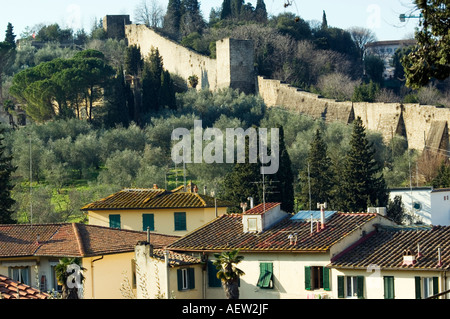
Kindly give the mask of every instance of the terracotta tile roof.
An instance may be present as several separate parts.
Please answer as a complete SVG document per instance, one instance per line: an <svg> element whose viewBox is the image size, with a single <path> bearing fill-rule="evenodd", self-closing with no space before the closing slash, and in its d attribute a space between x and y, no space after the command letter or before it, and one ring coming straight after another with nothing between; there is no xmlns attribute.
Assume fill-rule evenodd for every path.
<svg viewBox="0 0 450 319"><path fill-rule="evenodd" d="M450 268L450 226L431 226L429 227L378 227L376 231L369 235L366 240L349 250L344 252L332 259L331 267L342 268L367 268L369 265L374 264L382 268L401 269L444 269L446 270ZM405 250L410 250L413 255L417 255L418 243L421 256L417 258L415 263L411 265L403 265L403 254ZM441 247L441 259L442 265L438 267L438 247Z"/></svg>
<svg viewBox="0 0 450 319"><path fill-rule="evenodd" d="M5 276L0 275L0 294L1 298L6 299L46 299L50 297L47 293L41 292L38 290L29 286L13 280Z"/></svg>
<svg viewBox="0 0 450 319"><path fill-rule="evenodd" d="M260 215L273 208L277 206L281 205L281 203L276 203L268 202L270 203L260 204L258 205L251 209L250 209L243 214L250 215Z"/></svg>
<svg viewBox="0 0 450 319"><path fill-rule="evenodd" d="M171 251L169 251L169 266L173 267L190 265L202 263L201 259L187 254L179 253ZM155 249L154 252L154 257L160 259L160 260L164 260L164 250L160 249Z"/></svg>
<svg viewBox="0 0 450 319"><path fill-rule="evenodd" d="M163 189L125 189L100 200L89 204L88 204L81 208L81 210L98 210L121 209L152 209L175 208L196 208L215 207L215 201L213 197L193 192L167 191ZM229 207L234 205L227 201L217 200L217 207Z"/></svg>
<svg viewBox="0 0 450 319"><path fill-rule="evenodd" d="M147 233L136 231L115 229L106 227L74 223L60 224L39 224L31 226L22 224L14 225L0 225L0 257L37 256L72 257L86 257L99 255L134 251L136 243L147 239ZM151 233L150 240L156 248L163 248L181 237ZM39 234L39 242L36 241Z"/></svg>
<svg viewBox="0 0 450 319"><path fill-rule="evenodd" d="M201 250L214 251L222 251L236 248L245 251L300 251L305 252L310 251L321 252L325 252L334 244L354 231L362 225L370 221L375 218L378 214L360 213L336 213L327 220L325 229L317 232L315 228L312 236L310 230L310 223L306 221L291 220L290 215L262 233L243 233L242 214L235 214L223 215L210 222L196 230L184 236L167 247L169 249L177 251L197 251ZM292 234L297 234L296 239L292 243L288 236Z"/></svg>

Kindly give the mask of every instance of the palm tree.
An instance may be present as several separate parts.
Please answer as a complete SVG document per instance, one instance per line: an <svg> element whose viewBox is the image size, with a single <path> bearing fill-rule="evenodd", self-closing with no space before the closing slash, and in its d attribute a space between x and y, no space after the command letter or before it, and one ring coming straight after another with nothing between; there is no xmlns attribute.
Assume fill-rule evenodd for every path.
<svg viewBox="0 0 450 319"><path fill-rule="evenodd" d="M82 273L83 272L76 273L77 268L82 271L87 270L81 266L81 262L80 258L69 258L65 257L59 260L59 264L55 268L56 276L57 280L62 286L62 299L78 299L78 291L79 287L78 284L82 284L85 278ZM68 280L71 275L76 277L71 277L73 285L69 285ZM77 274L81 277L76 278Z"/></svg>
<svg viewBox="0 0 450 319"><path fill-rule="evenodd" d="M245 274L242 270L236 267L235 265L241 262L244 258L243 256L238 256L239 251L240 250L236 249L231 251L214 254L214 256L216 259L213 264L218 270L217 274L217 278L221 280L227 299L239 299L239 278Z"/></svg>

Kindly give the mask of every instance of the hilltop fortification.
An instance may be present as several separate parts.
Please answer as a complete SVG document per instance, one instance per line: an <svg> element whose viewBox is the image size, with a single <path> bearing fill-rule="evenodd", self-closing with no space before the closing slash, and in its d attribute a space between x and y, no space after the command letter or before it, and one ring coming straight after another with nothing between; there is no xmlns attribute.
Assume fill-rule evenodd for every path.
<svg viewBox="0 0 450 319"><path fill-rule="evenodd" d="M164 67L171 72L177 74L186 80L192 75L196 75L199 80L199 89L207 88L214 91L221 88L230 87L249 93L259 94L264 100L268 107L277 106L282 106L293 111L309 115L315 118L323 118L326 122L339 121L350 124L359 115L367 129L380 132L385 140L389 141L394 135L401 135L407 139L409 147L413 149L422 150L426 147L431 150L448 149L449 145L448 126L450 119L450 109L427 105L390 103L365 103L339 102L334 100L322 98L316 94L303 91L277 80L257 76L254 69L254 50L252 41L226 38L216 42L217 59L213 59L186 48L160 35L151 29L143 25L127 24L121 18L108 20L106 28L110 28L109 23L116 23L112 29L122 26L129 45L139 45L144 56L148 54L152 46L158 49L160 54L163 58Z"/></svg>

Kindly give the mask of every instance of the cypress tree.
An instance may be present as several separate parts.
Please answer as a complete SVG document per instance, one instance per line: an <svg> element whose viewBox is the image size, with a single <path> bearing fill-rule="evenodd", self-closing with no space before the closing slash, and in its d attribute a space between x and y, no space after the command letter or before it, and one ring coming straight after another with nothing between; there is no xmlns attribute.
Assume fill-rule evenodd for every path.
<svg viewBox="0 0 450 319"><path fill-rule="evenodd" d="M163 29L170 37L174 39L178 39L180 31L180 25L182 13L181 0L169 0L167 11L164 17L163 24Z"/></svg>
<svg viewBox="0 0 450 319"><path fill-rule="evenodd" d="M4 135L5 129L0 127L0 224L11 224L16 223L12 217L13 212L12 207L15 202L11 197L11 190L13 189L13 185L11 183L11 175L15 170L11 163L13 157L5 155L5 146L3 146Z"/></svg>
<svg viewBox="0 0 450 319"><path fill-rule="evenodd" d="M327 29L328 27L327 19L326 14L324 9L323 11L322 24L321 28L323 29Z"/></svg>
<svg viewBox="0 0 450 319"><path fill-rule="evenodd" d="M140 48L136 45L132 45L132 46L127 47L125 55L125 69L126 73L131 75L136 76L142 71L143 63L143 61Z"/></svg>
<svg viewBox="0 0 450 319"><path fill-rule="evenodd" d="M231 171L225 176L224 183L224 198L236 204L237 205L229 210L232 212L240 212L241 210L239 206L241 202L247 202L247 197L252 197L254 200L255 206L263 201L262 190L262 176L260 172L261 165L258 160L257 163L250 163L249 158L249 140L247 136L246 140L245 151L245 163L235 163Z"/></svg>
<svg viewBox="0 0 450 319"><path fill-rule="evenodd" d="M268 17L268 12L267 14L266 6L264 2L264 0L257 0L257 3L255 9L256 20L259 22L266 22Z"/></svg>
<svg viewBox="0 0 450 319"><path fill-rule="evenodd" d="M164 70L162 74L160 95L159 97L160 103L158 103L162 106L167 106L171 109L176 109L176 105L175 90L173 80L171 79L169 71L165 70Z"/></svg>
<svg viewBox="0 0 450 319"><path fill-rule="evenodd" d="M311 209L315 209L317 203L323 203L325 202L330 203L332 200L333 174L331 169L332 165L331 160L327 153L327 146L323 140L321 131L318 128L310 147L310 149L307 160L307 165L301 173L300 178L301 189L300 192L300 201L304 209L309 209L310 205L310 192L311 194Z"/></svg>
<svg viewBox="0 0 450 319"><path fill-rule="evenodd" d="M181 7L182 5L182 14L180 24L180 32L182 37L187 36L192 33L195 32L202 34L203 30L206 25L201 14L199 1L195 0L182 0Z"/></svg>
<svg viewBox="0 0 450 319"><path fill-rule="evenodd" d="M293 212L294 208L294 194L293 181L292 163L285 145L284 138L284 131L283 126L279 126L279 169L274 175L267 175L268 187L268 193L266 196L266 202L281 202L281 209L287 212Z"/></svg>
<svg viewBox="0 0 450 319"><path fill-rule="evenodd" d="M224 0L222 4L221 16L221 20L223 20L229 18L231 15L231 0Z"/></svg>
<svg viewBox="0 0 450 319"><path fill-rule="evenodd" d="M13 27L11 23L8 23L6 31L5 40L6 43L10 44L12 48L16 48L16 44L15 39L16 37L13 32Z"/></svg>
<svg viewBox="0 0 450 319"><path fill-rule="evenodd" d="M231 14L234 19L239 19L241 13L241 9L244 4L244 0L231 0Z"/></svg>
<svg viewBox="0 0 450 319"><path fill-rule="evenodd" d="M369 205L380 206L386 206L388 201L388 196L385 181L381 171L382 167L375 161L375 151L371 143L367 139L364 126L359 116L354 122L352 135L350 143L351 148L346 157L343 170L339 177L341 181L339 191L337 195L338 199L338 209L345 211L358 212L365 211Z"/></svg>
<svg viewBox="0 0 450 319"><path fill-rule="evenodd" d="M161 81L163 70L163 63L162 58L159 53L159 50L152 47L148 60L144 62L144 67L142 75L142 114L157 112L160 106L159 104L159 100L161 88Z"/></svg>

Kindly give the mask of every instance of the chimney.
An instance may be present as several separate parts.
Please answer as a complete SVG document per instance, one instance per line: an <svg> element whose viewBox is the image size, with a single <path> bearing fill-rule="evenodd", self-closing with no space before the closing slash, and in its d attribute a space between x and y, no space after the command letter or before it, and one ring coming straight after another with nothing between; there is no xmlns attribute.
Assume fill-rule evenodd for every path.
<svg viewBox="0 0 450 319"><path fill-rule="evenodd" d="M247 207L247 203L241 203L240 205L241 209L242 207L243 213L245 213Z"/></svg>
<svg viewBox="0 0 450 319"><path fill-rule="evenodd" d="M254 208L254 204L253 197L249 197L247 198L250 202L250 209Z"/></svg>
<svg viewBox="0 0 450 319"><path fill-rule="evenodd" d="M153 184L153 189L158 189L158 188L157 184Z"/></svg>
<svg viewBox="0 0 450 319"><path fill-rule="evenodd" d="M404 251L403 256L403 261L402 266L407 266L414 265L416 263L416 259L414 255L413 255L409 249L408 249Z"/></svg>
<svg viewBox="0 0 450 319"><path fill-rule="evenodd" d="M441 250L439 246L438 248L438 262L437 267L441 267L442 266L441 255Z"/></svg>
<svg viewBox="0 0 450 319"><path fill-rule="evenodd" d="M194 184L193 189L193 191L194 193L198 193L198 189L197 185Z"/></svg>
<svg viewBox="0 0 450 319"><path fill-rule="evenodd" d="M417 259L423 256L422 255L420 252L420 246L418 242L417 247L417 255L416 257Z"/></svg>
<svg viewBox="0 0 450 319"><path fill-rule="evenodd" d="M288 238L290 242L290 245L295 245L297 242L297 233L292 233L294 234L290 234L289 233Z"/></svg>
<svg viewBox="0 0 450 319"><path fill-rule="evenodd" d="M204 186L204 195L208 194L207 193L207 186Z"/></svg>
<svg viewBox="0 0 450 319"><path fill-rule="evenodd" d="M317 207L320 208L320 221L321 225L320 229L324 229L325 227L325 214L324 209L327 208L327 204L326 202L324 203L317 203Z"/></svg>

